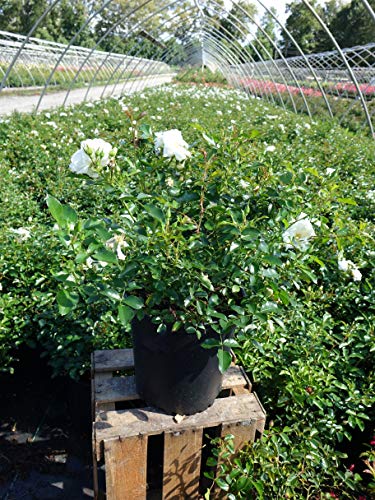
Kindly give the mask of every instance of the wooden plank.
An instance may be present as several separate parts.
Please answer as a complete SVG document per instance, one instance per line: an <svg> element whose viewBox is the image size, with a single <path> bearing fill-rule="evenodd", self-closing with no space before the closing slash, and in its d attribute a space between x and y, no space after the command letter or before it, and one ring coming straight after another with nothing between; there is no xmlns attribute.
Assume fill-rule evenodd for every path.
<svg viewBox="0 0 375 500"><path fill-rule="evenodd" d="M94 352L95 368L95 373L104 372L110 372L134 368L134 362L133 349L116 349L112 350L99 350Z"/></svg>
<svg viewBox="0 0 375 500"><path fill-rule="evenodd" d="M205 411L188 416L178 424L173 420L173 416L164 413L157 409L151 407L105 412L100 412L94 425L97 447L97 453L100 457L100 444L103 440L116 439L120 436L125 437L135 436L141 434L151 435L163 432L174 432L192 429L217 426L223 423L235 423L250 420L265 420L265 414L254 394L250 393L231 397L216 399L212 406Z"/></svg>
<svg viewBox="0 0 375 500"><path fill-rule="evenodd" d="M232 389L236 387L244 387L248 384L242 373L241 367L233 365L224 373L223 380L222 389Z"/></svg>
<svg viewBox="0 0 375 500"><path fill-rule="evenodd" d="M114 402L107 402L102 404L96 400L96 396L97 390L98 385L108 380L112 380L112 374L110 373L98 373L94 375L95 385L95 401L96 415L97 415L99 411L106 411L115 410L115 406Z"/></svg>
<svg viewBox="0 0 375 500"><path fill-rule="evenodd" d="M135 377L133 376L110 377L110 376L98 378L102 374L98 373L96 377L95 395L97 403L101 403L125 401L140 399L140 398L136 390ZM224 375L222 389L238 389L239 393L247 393L250 391L245 388L247 384L240 367L232 365Z"/></svg>
<svg viewBox="0 0 375 500"><path fill-rule="evenodd" d="M261 437L264 431L266 419L266 413L256 393L254 393L254 395L257 401L260 408L264 415L264 418L257 421L257 430L259 433Z"/></svg>
<svg viewBox="0 0 375 500"><path fill-rule="evenodd" d="M257 420L243 420L245 421L235 423L227 424L222 424L221 429L221 436L223 439L226 435L231 434L234 436L234 447L236 451L242 448L246 443L250 442L254 442L255 438L255 434L257 429Z"/></svg>
<svg viewBox="0 0 375 500"><path fill-rule="evenodd" d="M139 399L136 389L135 376L127 376L125 377L113 377L101 380L96 383L95 392L96 403L103 403L125 401Z"/></svg>
<svg viewBox="0 0 375 500"><path fill-rule="evenodd" d="M119 439L113 441L104 443L104 447L106 470L106 496L107 500L146 500L147 454L147 437L143 436L135 436L121 440Z"/></svg>
<svg viewBox="0 0 375 500"><path fill-rule="evenodd" d="M96 455L96 448L95 433L93 430L92 435L92 445L93 467L93 482L94 498L97 499L99 491L98 488L98 471ZM96 413L95 414L96 409L95 400L95 389L94 366L94 356L92 352L91 357L91 408L92 422L94 422Z"/></svg>
<svg viewBox="0 0 375 500"><path fill-rule="evenodd" d="M249 391L250 393L252 390L252 384L249 378L246 373L245 369L241 366L239 366L240 369L243 376L246 381L247 382L246 387Z"/></svg>
<svg viewBox="0 0 375 500"><path fill-rule="evenodd" d="M198 498L199 490L200 469L201 459L202 441L203 429L192 429L184 431L168 432L165 433L164 442L163 484L162 500L168 500L183 498Z"/></svg>
<svg viewBox="0 0 375 500"><path fill-rule="evenodd" d="M112 350L94 351L95 371L96 373L117 371L134 368L134 360L133 349L116 349ZM243 386L247 384L248 380L241 367L233 365L224 373L223 384L223 389L226 389L237 386Z"/></svg>

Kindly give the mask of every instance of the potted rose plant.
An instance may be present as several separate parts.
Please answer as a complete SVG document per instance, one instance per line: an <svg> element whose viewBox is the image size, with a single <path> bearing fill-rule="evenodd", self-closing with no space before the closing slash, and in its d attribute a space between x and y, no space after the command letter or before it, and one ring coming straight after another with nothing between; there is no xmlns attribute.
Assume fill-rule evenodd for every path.
<svg viewBox="0 0 375 500"><path fill-rule="evenodd" d="M268 257L267 266L279 265L278 258L269 254L270 250L256 226L256 218L251 213L248 182L238 183L236 171L226 168L220 146L204 132L200 144L191 150L177 129L154 134L146 124L138 130L136 147L129 153L129 144L124 156L102 140L84 141L72 158L70 168L74 173L88 175L93 189L100 184L106 191L112 206L118 207L109 217L81 219L72 208L49 196L47 200L50 211L58 223L60 237L70 252L69 269L57 298L61 314L67 314L80 303L105 300L115 319L133 330L137 387L140 394L146 401L172 413L189 414L203 410L213 402L221 388L222 374L231 364L230 348L237 346L236 334L244 329L250 328L253 315L263 315L266 308L277 307L270 297L270 274L264 273L260 280L256 273L266 253ZM313 236L308 225L301 220L298 224L298 237L303 243ZM292 245L296 234L292 225L286 237Z"/></svg>

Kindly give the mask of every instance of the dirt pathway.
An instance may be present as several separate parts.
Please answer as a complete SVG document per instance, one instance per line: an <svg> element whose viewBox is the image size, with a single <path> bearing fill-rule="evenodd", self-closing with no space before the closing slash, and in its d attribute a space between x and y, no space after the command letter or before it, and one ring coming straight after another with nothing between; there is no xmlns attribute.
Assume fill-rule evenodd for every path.
<svg viewBox="0 0 375 500"><path fill-rule="evenodd" d="M108 96L117 96L122 93L139 91L145 88L160 85L164 83L168 83L172 81L174 74L169 74L165 75L160 75L152 77L139 78L117 85L101 86L93 87L90 91L86 100L92 101ZM12 95L8 94L4 95L0 94L0 115L6 115L10 114L14 111L23 112L32 112L35 108L39 100L39 93L36 95ZM66 90L47 94L43 98L38 110L44 110L54 108L62 105L66 96ZM68 97L66 105L77 104L85 100L87 89L86 88L75 89L71 91Z"/></svg>

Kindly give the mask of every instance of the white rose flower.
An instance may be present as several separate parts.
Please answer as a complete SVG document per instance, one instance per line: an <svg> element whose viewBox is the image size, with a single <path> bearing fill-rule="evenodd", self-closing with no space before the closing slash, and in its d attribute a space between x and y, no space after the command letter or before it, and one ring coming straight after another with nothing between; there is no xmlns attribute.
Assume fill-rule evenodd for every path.
<svg viewBox="0 0 375 500"><path fill-rule="evenodd" d="M356 264L351 261L344 258L342 258L342 253L340 257L339 255L338 264L338 269L346 273L350 273L353 279L353 281L361 281L362 277L362 274L357 267Z"/></svg>
<svg viewBox="0 0 375 500"><path fill-rule="evenodd" d="M277 149L276 148L274 145L270 145L265 148L265 152L273 152Z"/></svg>
<svg viewBox="0 0 375 500"><path fill-rule="evenodd" d="M336 170L336 169L329 167L327 167L326 170L326 174L329 175L333 174Z"/></svg>
<svg viewBox="0 0 375 500"><path fill-rule="evenodd" d="M305 251L308 247L310 238L316 236L313 226L308 218L302 218L304 219L299 219L290 226L283 234L283 241L287 244L289 248L293 245L303 251Z"/></svg>
<svg viewBox="0 0 375 500"><path fill-rule="evenodd" d="M362 277L362 275L358 268L352 268L351 271L352 277L354 282L355 281L361 281Z"/></svg>
<svg viewBox="0 0 375 500"><path fill-rule="evenodd" d="M158 153L163 147L163 157L171 158L174 156L177 161L184 161L186 158L191 157L191 153L188 150L188 144L183 140L182 135L180 131L176 129L166 131L162 132L157 132L155 135L155 149Z"/></svg>
<svg viewBox="0 0 375 500"><path fill-rule="evenodd" d="M79 174L84 174L97 179L98 174L92 167L93 164L99 164L103 167L109 163L110 159L110 154L113 149L109 143L101 139L88 139L81 142L81 148L73 154L69 167L72 172Z"/></svg>
<svg viewBox="0 0 375 500"><path fill-rule="evenodd" d="M341 271L346 272L349 270L349 266L354 263L345 259L341 259L339 260L338 261L338 269Z"/></svg>
<svg viewBox="0 0 375 500"><path fill-rule="evenodd" d="M55 121L50 121L46 122L46 125L48 125L55 129L59 128L58 127Z"/></svg>
<svg viewBox="0 0 375 500"><path fill-rule="evenodd" d="M110 249L116 253L119 260L125 260L126 258L125 254L122 251L122 249L127 247L128 245L125 240L125 238L123 234L116 234L116 235L108 240L107 240L105 244L108 249Z"/></svg>
<svg viewBox="0 0 375 500"><path fill-rule="evenodd" d="M10 231L13 233L18 235L19 236L19 240L22 241L29 239L31 236L31 231L25 228L21 227L16 229L11 228Z"/></svg>

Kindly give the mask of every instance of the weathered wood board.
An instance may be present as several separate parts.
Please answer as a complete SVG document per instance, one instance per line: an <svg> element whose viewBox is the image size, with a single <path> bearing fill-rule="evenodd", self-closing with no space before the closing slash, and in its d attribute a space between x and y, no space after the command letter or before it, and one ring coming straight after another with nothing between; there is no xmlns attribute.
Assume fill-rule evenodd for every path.
<svg viewBox="0 0 375 500"><path fill-rule="evenodd" d="M247 442L256 439L257 433L262 434L265 422L265 412L255 393L251 393L251 384L242 367L232 365L223 377L222 397L216 399L211 407L202 412L176 420L172 415L168 415L156 408L138 406L137 402L140 398L137 393L134 375L124 375L118 376L118 372L134 369L133 349L119 349L110 351L96 351L92 357L92 397L94 481L95 499L99 495L97 468L99 460L104 459L106 475L106 500L146 500L149 494L148 487L147 464L150 442L148 438L153 435L163 435L162 491L161 495L163 500L185 498L198 499L199 495L203 439L204 430L214 427L219 427L221 436L234 434L235 449L239 449ZM124 410L115 410L115 403L134 400L133 408Z"/></svg>

